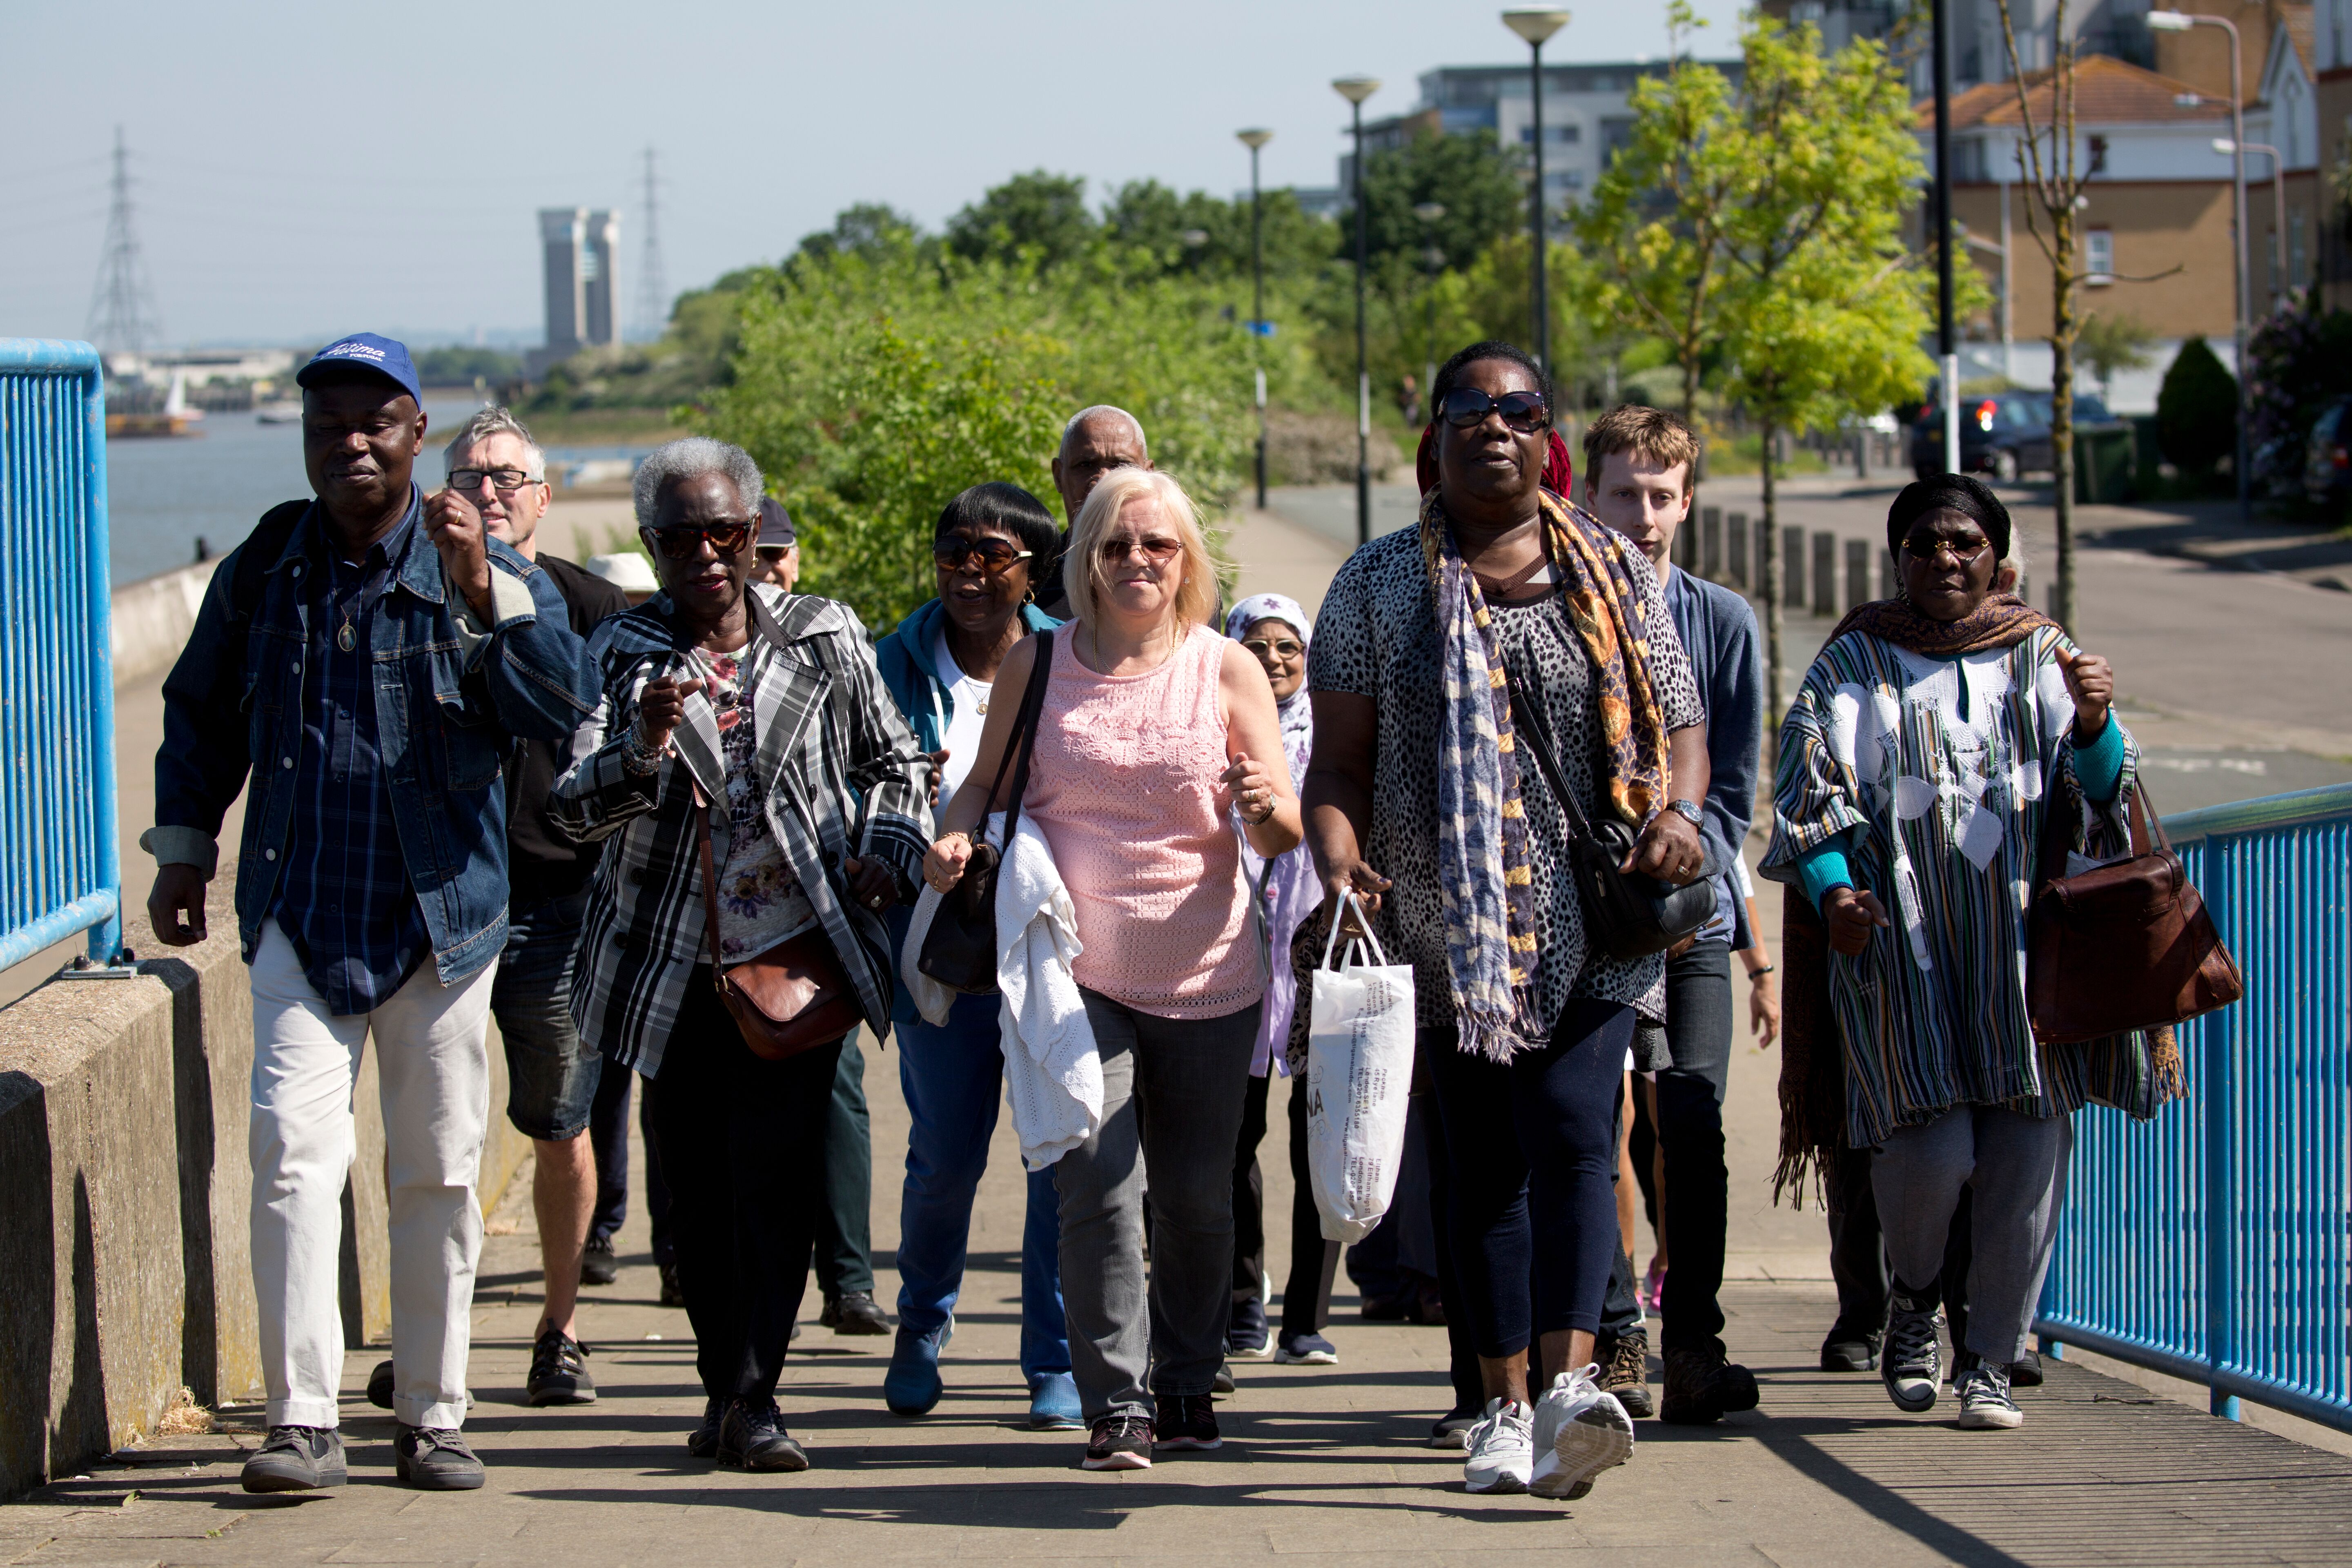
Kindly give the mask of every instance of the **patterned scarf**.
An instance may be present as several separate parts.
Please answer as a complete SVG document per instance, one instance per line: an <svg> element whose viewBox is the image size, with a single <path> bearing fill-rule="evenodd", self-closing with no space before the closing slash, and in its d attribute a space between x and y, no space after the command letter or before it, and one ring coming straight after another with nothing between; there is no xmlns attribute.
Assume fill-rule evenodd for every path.
<svg viewBox="0 0 2352 1568"><path fill-rule="evenodd" d="M1460 552L1436 489L1425 494L1418 531L1433 590L1445 709L1438 740L1439 867L1450 975L1462 1048L1501 1061L1547 1040L1531 995L1538 952L1528 844L1503 655L1497 632L1476 582ZM1570 622L1590 657L1605 749L1606 807L1638 830L1666 800L1667 743L1664 715L1651 679L1644 622L1620 537L1579 509L1546 491L1541 495L1547 548Z"/></svg>
<svg viewBox="0 0 2352 1568"><path fill-rule="evenodd" d="M1850 631L1860 630L1922 657L1948 658L2014 647L2040 626L2057 625L2013 594L1990 594L1970 614L1956 622L1940 622L1925 616L1902 598L1875 601L1855 606L1841 620L1827 641L1832 643Z"/></svg>

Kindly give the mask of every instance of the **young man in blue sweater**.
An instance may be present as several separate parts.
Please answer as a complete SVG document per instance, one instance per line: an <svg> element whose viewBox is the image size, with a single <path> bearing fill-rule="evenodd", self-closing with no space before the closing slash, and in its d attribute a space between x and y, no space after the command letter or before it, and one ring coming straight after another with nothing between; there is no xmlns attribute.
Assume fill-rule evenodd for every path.
<svg viewBox="0 0 2352 1568"><path fill-rule="evenodd" d="M1669 559L1674 536L1690 515L1699 445L1689 426L1665 410L1624 405L1596 419L1584 435L1584 505L1652 561L1706 701L1711 779L1700 830L1716 865L1717 914L1668 957L1666 1031L1673 1064L1656 1073L1655 1113L1664 1167L1660 1205L1669 1266L1660 1310L1666 1374L1662 1415L1669 1422L1707 1423L1758 1404L1757 1384L1748 1370L1727 1360L1718 1300L1726 1245L1727 1184L1722 1117L1733 1029L1731 955L1739 952L1752 984L1771 971L1751 934L1733 872L1753 814L1765 693L1755 617L1742 595L1676 570ZM1631 1327L1597 1351L1613 1385L1622 1381L1645 1402L1645 1331Z"/></svg>

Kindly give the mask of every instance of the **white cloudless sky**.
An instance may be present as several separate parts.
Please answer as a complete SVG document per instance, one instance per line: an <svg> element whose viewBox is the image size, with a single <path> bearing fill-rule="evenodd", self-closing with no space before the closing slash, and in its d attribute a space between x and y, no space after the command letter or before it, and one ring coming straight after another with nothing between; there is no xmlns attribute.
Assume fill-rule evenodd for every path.
<svg viewBox="0 0 2352 1568"><path fill-rule="evenodd" d="M852 202L884 201L933 228L993 183L1031 168L1085 175L1094 201L1129 178L1228 194L1247 186L1247 156L1234 131L1260 124L1276 132L1263 156L1268 185L1332 184L1348 112L1328 80L1358 72L1383 79L1367 118L1412 108L1420 73L1440 65L1526 62L1526 48L1499 24L1499 5L1377 0L1192 0L1188 3L719 3L227 4L17 0L0 7L0 55L13 64L0 108L0 336L83 336L101 255L113 126L128 137L139 233L161 327L171 342L296 342L365 328L446 342L476 331L538 336L541 310L535 209L576 205L621 208L624 318L635 315L643 148L658 149L665 270L673 292L781 253ZM1664 0L1584 6L1546 48L1550 61L1622 60L1664 54ZM1702 57L1735 52L1736 5L1703 0Z"/></svg>

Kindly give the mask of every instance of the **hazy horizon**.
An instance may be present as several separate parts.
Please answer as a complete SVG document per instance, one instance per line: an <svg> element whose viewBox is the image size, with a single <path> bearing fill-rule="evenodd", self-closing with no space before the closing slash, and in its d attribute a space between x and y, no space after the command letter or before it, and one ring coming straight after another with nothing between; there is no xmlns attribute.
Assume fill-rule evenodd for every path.
<svg viewBox="0 0 2352 1568"><path fill-rule="evenodd" d="M1366 118L1403 112L1418 100L1418 75L1442 65L1525 62L1496 5L1454 7L1307 0L1275 8L1205 0L1173 22L1164 9L1042 0L988 12L922 4L894 11L711 5L679 18L599 1L483 9L435 3L401 8L394 25L340 8L247 4L233 13L141 2L111 7L17 5L0 15L0 38L19 65L0 134L0 336L82 337L107 222L112 129L121 122L131 152L134 210L155 312L166 344L300 344L361 328L408 333L421 344L490 337L535 345L541 315L536 209L575 205L622 210L621 313L636 321L642 149L658 149L664 270L671 297L735 268L779 257L853 202L887 202L932 229L989 186L1035 167L1086 177L1091 204L1132 178L1226 195L1248 186L1248 156L1233 133L1247 124L1274 130L1263 163L1267 186L1331 184L1348 117L1328 79L1359 71L1384 79ZM1663 4L1575 18L1545 51L1558 64L1664 55ZM1736 48L1734 4L1704 0L1697 52L1720 57Z"/></svg>

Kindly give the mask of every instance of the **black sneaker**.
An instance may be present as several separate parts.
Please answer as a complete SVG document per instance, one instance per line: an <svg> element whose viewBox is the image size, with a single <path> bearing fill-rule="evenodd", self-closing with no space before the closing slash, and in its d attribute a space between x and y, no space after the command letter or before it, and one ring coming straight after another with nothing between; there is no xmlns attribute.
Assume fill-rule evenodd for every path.
<svg viewBox="0 0 2352 1568"><path fill-rule="evenodd" d="M1153 1422L1139 1416L1122 1414L1105 1417L1093 1423L1082 1467L1089 1470L1133 1470L1151 1468L1154 1444Z"/></svg>
<svg viewBox="0 0 2352 1568"><path fill-rule="evenodd" d="M398 1479L416 1490L476 1490L485 1484L484 1468L457 1430L412 1426L402 1423L395 1440L396 1471Z"/></svg>
<svg viewBox="0 0 2352 1568"><path fill-rule="evenodd" d="M2009 1381L2012 1387L2042 1387L2044 1382L2044 1373L2040 1352L2029 1348L2021 1359L2011 1366Z"/></svg>
<svg viewBox="0 0 2352 1568"><path fill-rule="evenodd" d="M396 1384L393 1360L387 1359L377 1363L371 1374L366 1389L366 1397L377 1407L388 1410L393 1408Z"/></svg>
<svg viewBox="0 0 2352 1568"><path fill-rule="evenodd" d="M727 1405L726 1400L713 1397L707 1400L702 1422L687 1438L687 1447L689 1457L701 1459L715 1459L719 1455L720 1428Z"/></svg>
<svg viewBox="0 0 2352 1568"><path fill-rule="evenodd" d="M1156 1395L1157 1416L1153 1447L1155 1450L1215 1450L1222 1445L1211 1394Z"/></svg>
<svg viewBox="0 0 2352 1568"><path fill-rule="evenodd" d="M657 1304L664 1307L682 1308L687 1304L679 1280L677 1264L674 1260L657 1265L660 1284Z"/></svg>
<svg viewBox="0 0 2352 1568"><path fill-rule="evenodd" d="M883 1335L891 1332L891 1318L879 1307L870 1291L844 1291L839 1297L827 1299L821 1313L819 1324L843 1335Z"/></svg>
<svg viewBox="0 0 2352 1568"><path fill-rule="evenodd" d="M1270 1360L1275 1349L1263 1301L1253 1296L1234 1303L1231 1308L1225 1342L1228 1358L1251 1361Z"/></svg>
<svg viewBox="0 0 2352 1568"><path fill-rule="evenodd" d="M1937 1401L1941 1376L1941 1362L1937 1333L1941 1314L1930 1291L1912 1297L1898 1292L1891 1297L1889 1322L1881 1360L1880 1375L1893 1403L1905 1413L1920 1414L1931 1409Z"/></svg>
<svg viewBox="0 0 2352 1568"><path fill-rule="evenodd" d="M1467 1447L1469 1433L1483 1417L1483 1408L1475 1405L1457 1407L1433 1424L1429 1442L1430 1447L1445 1450L1464 1450Z"/></svg>
<svg viewBox="0 0 2352 1568"><path fill-rule="evenodd" d="M1235 1392L1236 1384L1229 1362L1221 1362L1216 1371L1213 1375L1212 1393L1213 1396L1229 1395Z"/></svg>
<svg viewBox="0 0 2352 1568"><path fill-rule="evenodd" d="M347 1468L339 1434L335 1429L287 1425L271 1427L263 1445L247 1459L241 1473L242 1489L248 1493L274 1493L340 1488L347 1483Z"/></svg>
<svg viewBox="0 0 2352 1568"><path fill-rule="evenodd" d="M1878 1334L1856 1332L1836 1324L1822 1345L1819 1363L1821 1370L1831 1373L1868 1373L1875 1369L1881 1341Z"/></svg>
<svg viewBox="0 0 2352 1568"><path fill-rule="evenodd" d="M803 1447L787 1433L772 1397L758 1400L738 1398L730 1402L720 1421L716 1457L720 1464L756 1472L804 1471L810 1465Z"/></svg>
<svg viewBox="0 0 2352 1568"><path fill-rule="evenodd" d="M1631 1418L1647 1418L1655 1415L1656 1407L1647 1378L1649 1342L1646 1331L1638 1329L1610 1341L1596 1342L1596 1358L1602 1371L1597 1384L1602 1391L1615 1396Z"/></svg>
<svg viewBox="0 0 2352 1568"><path fill-rule="evenodd" d="M610 1237L590 1237L584 1245L580 1273L581 1284L604 1287L613 1284L617 1277L617 1260Z"/></svg>
<svg viewBox="0 0 2352 1568"><path fill-rule="evenodd" d="M583 1363L588 1349L558 1328L550 1324L536 1340L526 1385L529 1405L535 1406L591 1404L598 1399L594 1384Z"/></svg>
<svg viewBox="0 0 2352 1568"><path fill-rule="evenodd" d="M1753 1373L1744 1366L1728 1362L1718 1342L1704 1348L1678 1348L1667 1351L1662 1419L1672 1425L1703 1425L1717 1422L1724 1414L1756 1409L1759 1393Z"/></svg>

